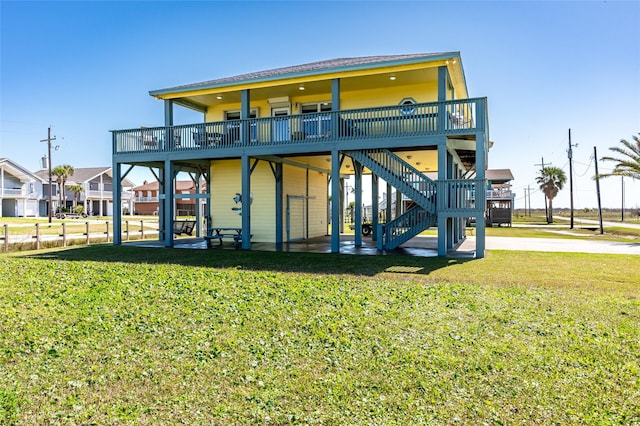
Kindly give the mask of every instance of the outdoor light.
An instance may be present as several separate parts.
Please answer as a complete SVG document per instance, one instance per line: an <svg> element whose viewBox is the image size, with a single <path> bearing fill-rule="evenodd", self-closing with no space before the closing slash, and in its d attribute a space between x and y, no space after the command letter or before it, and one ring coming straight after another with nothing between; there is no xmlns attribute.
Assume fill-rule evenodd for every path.
<svg viewBox="0 0 640 426"><path fill-rule="evenodd" d="M301 91L304 91L305 89L304 85L301 84L299 87L300 92Z"/></svg>
<svg viewBox="0 0 640 426"><path fill-rule="evenodd" d="M396 80L396 76L394 75L392 75L388 78L393 81Z"/></svg>
<svg viewBox="0 0 640 426"><path fill-rule="evenodd" d="M216 98L216 99L221 100L222 98L222 96L221 95L217 95Z"/></svg>

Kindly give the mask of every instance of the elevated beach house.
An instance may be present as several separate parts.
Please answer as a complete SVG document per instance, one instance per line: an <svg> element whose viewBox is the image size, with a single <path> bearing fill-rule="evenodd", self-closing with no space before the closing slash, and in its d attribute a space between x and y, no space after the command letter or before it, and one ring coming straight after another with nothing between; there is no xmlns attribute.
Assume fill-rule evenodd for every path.
<svg viewBox="0 0 640 426"><path fill-rule="evenodd" d="M459 52L342 58L263 71L152 91L150 95L164 102L164 125L113 131L114 204L119 206L120 183L134 165L152 168L160 183L159 196L160 238L168 248L174 245L175 198L197 198L199 221L198 235L205 238L227 229L237 229L242 249L251 249L252 242L273 242L278 247L290 242L330 235L332 252L339 252L342 225L344 178L353 175L355 230L361 230L364 203L378 210L380 185L386 185L386 194L398 193L411 202L396 203L403 208L392 214L390 207L382 214L375 210L370 214L372 235L380 251L392 250L431 226L438 226L438 255L445 255L464 239L466 220L473 218L476 224L476 257L484 257L486 169L489 144L487 99L469 97ZM194 182L206 182L205 193L179 194L174 187L178 172L190 173ZM174 109L179 106L203 113L201 123L174 125ZM114 210L114 244L121 244L120 212ZM363 179L371 184L371 200L363 200ZM356 231L354 245L362 245L362 234ZM436 172L437 180L428 179L426 172Z"/></svg>

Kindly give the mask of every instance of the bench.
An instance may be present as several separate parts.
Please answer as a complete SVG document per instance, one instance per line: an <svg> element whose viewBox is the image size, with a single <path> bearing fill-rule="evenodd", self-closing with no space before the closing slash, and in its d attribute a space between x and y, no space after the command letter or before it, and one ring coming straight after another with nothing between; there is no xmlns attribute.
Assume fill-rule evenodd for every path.
<svg viewBox="0 0 640 426"><path fill-rule="evenodd" d="M196 225L196 221L190 220L175 220L173 224L173 234L180 235L185 234L191 236Z"/></svg>
<svg viewBox="0 0 640 426"><path fill-rule="evenodd" d="M242 240L242 228L211 228L207 230L207 234L203 238L205 239L208 248L212 248L212 240L216 239L219 240L220 245L222 245L223 239L233 239L236 248L239 246Z"/></svg>

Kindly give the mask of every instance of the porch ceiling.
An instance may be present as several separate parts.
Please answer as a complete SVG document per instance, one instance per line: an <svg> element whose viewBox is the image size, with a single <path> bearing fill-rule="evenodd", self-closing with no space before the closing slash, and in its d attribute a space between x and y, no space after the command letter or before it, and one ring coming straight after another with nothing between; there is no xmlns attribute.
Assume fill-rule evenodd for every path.
<svg viewBox="0 0 640 426"><path fill-rule="evenodd" d="M415 151L398 151L394 153L420 171L424 172L437 172L437 150L417 150ZM297 163L309 165L315 169L323 169L328 173L330 169L331 156L328 154L323 155L287 157ZM352 162L349 158L345 158L340 169L340 174L345 175L354 175L354 171ZM366 167L363 174L370 174L371 172Z"/></svg>
<svg viewBox="0 0 640 426"><path fill-rule="evenodd" d="M341 78L341 91L345 92L360 91L375 89L384 89L407 85L417 85L432 82L437 84L438 72L436 67L402 71L387 71L380 73L361 76ZM292 97L313 95L323 98L317 100L330 100L327 96L331 94L332 79L326 77L322 78L314 77L271 82L268 86L259 86L251 89L251 101L264 101L270 98L287 96ZM187 106L191 103L207 107L229 104L239 104L241 100L241 92L245 87L231 87L211 89L205 92L186 93L182 95L178 94L174 96L167 95L166 98L172 98L179 104L184 101L183 105ZM299 90L302 84L304 87L304 91ZM395 80L390 79L391 75L395 76Z"/></svg>

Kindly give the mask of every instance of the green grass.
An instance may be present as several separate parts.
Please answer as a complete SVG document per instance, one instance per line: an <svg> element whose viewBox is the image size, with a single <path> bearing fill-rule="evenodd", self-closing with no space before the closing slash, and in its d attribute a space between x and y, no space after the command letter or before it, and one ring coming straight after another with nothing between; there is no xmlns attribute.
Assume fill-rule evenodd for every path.
<svg viewBox="0 0 640 426"><path fill-rule="evenodd" d="M387 256L152 249L105 245L0 257L0 424L516 424L637 424L640 420L640 256L626 256L493 251L481 260Z"/></svg>

